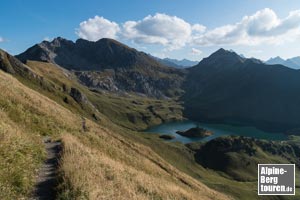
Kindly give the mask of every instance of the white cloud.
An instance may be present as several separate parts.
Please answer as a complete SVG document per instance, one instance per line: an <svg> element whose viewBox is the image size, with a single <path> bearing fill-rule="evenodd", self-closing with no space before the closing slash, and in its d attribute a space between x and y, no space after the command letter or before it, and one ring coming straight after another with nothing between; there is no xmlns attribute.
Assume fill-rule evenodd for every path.
<svg viewBox="0 0 300 200"><path fill-rule="evenodd" d="M92 41L96 41L102 38L111 38L116 39L117 35L120 30L120 28L118 24L114 22L108 20L102 17L96 16L93 18L91 18L86 21L84 21L80 23L80 27L76 30L76 34L81 38Z"/></svg>
<svg viewBox="0 0 300 200"><path fill-rule="evenodd" d="M198 55L202 54L202 51L198 49L194 48L192 48L191 53L193 55Z"/></svg>
<svg viewBox="0 0 300 200"><path fill-rule="evenodd" d="M191 24L176 16L172 16L165 14L158 13L154 15L149 15L140 20L134 21L127 21L120 25L102 17L96 16L80 23L80 27L76 30L76 34L81 38L93 41L106 37L115 39L118 38L130 41L143 46L149 44L154 44L161 45L165 52L182 48L186 46L193 47L197 46L232 45L248 45L275 44L281 44L300 40L300 10L290 12L286 18L279 18L272 9L266 8L257 12L252 15L244 17L236 23L225 25L208 30L204 25L198 24ZM195 48L191 53L196 53Z"/></svg>
<svg viewBox="0 0 300 200"><path fill-rule="evenodd" d="M0 37L0 42L4 42L4 38Z"/></svg>
<svg viewBox="0 0 300 200"><path fill-rule="evenodd" d="M194 24L192 27L192 31L195 33L201 33L205 32L206 28L206 27L200 24Z"/></svg>
<svg viewBox="0 0 300 200"><path fill-rule="evenodd" d="M123 35L126 39L130 39L137 43L156 44L160 44L166 47L170 50L178 49L185 46L189 41L191 37L193 31L198 32L203 32L206 28L203 26L198 24L193 26L188 23L182 19L175 16L171 16L164 14L157 13L153 16L150 15L141 20L137 21L128 21L124 23L123 28Z"/></svg>
<svg viewBox="0 0 300 200"><path fill-rule="evenodd" d="M268 8L258 11L253 15L249 16L245 16L241 21L235 24L227 25L223 26L207 31L203 34L196 36L194 36L193 41L195 44L202 45L227 45L225 44L234 45L240 44L249 45L256 45L264 43L273 44L277 44L289 41L299 35L300 31L300 10L290 12L288 16L284 19L280 19L273 10Z"/></svg>

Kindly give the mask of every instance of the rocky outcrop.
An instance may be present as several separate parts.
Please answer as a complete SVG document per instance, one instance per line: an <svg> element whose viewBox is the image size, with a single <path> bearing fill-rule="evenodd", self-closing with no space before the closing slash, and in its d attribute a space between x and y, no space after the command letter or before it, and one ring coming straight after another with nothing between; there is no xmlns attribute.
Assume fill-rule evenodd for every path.
<svg viewBox="0 0 300 200"><path fill-rule="evenodd" d="M96 89L107 90L113 92L132 92L141 94L157 98L165 98L174 96L178 96L182 93L181 86L182 81L177 79L172 79L169 77L160 77L158 73L157 77L142 73L137 70L128 70L124 71L116 70L110 70L108 73L107 70L103 72L86 71L75 73L82 84L87 86L92 89Z"/></svg>
<svg viewBox="0 0 300 200"><path fill-rule="evenodd" d="M69 96L70 95L77 103L82 104L87 104L88 102L88 100L84 94L79 91L79 90L75 88L71 88Z"/></svg>

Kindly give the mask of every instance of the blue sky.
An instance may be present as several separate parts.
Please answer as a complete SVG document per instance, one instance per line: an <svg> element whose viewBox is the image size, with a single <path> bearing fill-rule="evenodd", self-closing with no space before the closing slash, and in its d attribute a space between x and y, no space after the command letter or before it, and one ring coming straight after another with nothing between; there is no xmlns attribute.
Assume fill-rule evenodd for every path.
<svg viewBox="0 0 300 200"><path fill-rule="evenodd" d="M96 40L103 37L111 37L138 49L160 57L187 58L194 60L199 60L221 47L232 49L249 57L254 57L265 59L279 55L285 58L296 56L300 56L300 0L291 0L287 1L281 0L228 0L220 1L212 0L208 1L192 0L91 0L81 1L77 0L51 1L8 0L1 2L0 27L0 47L12 54L21 53L29 47L43 40L61 36L74 41L80 37L90 40Z"/></svg>

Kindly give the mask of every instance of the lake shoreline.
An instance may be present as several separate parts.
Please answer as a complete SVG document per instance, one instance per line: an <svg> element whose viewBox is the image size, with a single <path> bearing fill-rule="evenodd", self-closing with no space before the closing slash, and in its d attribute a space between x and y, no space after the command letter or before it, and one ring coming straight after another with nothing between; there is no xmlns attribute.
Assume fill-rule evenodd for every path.
<svg viewBox="0 0 300 200"><path fill-rule="evenodd" d="M221 136L232 135L251 137L258 139L274 140L281 141L287 140L288 137L289 136L283 133L271 132L267 132L262 130L255 127L247 126L236 125L221 123L209 123L197 122L190 120L183 120L179 121L176 121L164 123L160 124L161 125L154 126L144 131L145 133L171 135L176 138L168 141L176 141L184 143L203 141L205 142ZM214 132L214 134L210 136L203 138L188 138L183 136L176 133L178 131L184 131L197 126L204 128L210 131Z"/></svg>

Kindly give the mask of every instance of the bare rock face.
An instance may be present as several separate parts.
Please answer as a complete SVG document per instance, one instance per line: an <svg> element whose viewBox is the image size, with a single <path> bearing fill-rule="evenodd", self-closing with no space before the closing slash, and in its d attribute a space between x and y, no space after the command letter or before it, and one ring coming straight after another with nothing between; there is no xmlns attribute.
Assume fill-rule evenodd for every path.
<svg viewBox="0 0 300 200"><path fill-rule="evenodd" d="M133 92L157 98L166 98L180 95L182 92L181 87L185 74L185 70L181 70L165 66L147 54L138 51L114 40L110 39L102 39L96 42L92 42L81 39L74 42L61 38L57 38L50 42L45 41L30 48L23 53L17 56L22 62L29 60L35 60L54 63L70 70L73 70L83 84L93 89L97 89L106 90L114 92Z"/></svg>
<svg viewBox="0 0 300 200"><path fill-rule="evenodd" d="M75 43L59 37L50 42L45 41L30 48L16 57L23 62L27 60L35 60L49 62L60 65L67 69L76 70L94 70L96 71L105 69L128 68L138 67L147 68L147 67L162 68L162 65L146 54L138 51L114 40L110 39L100 39L99 41L95 42L79 39Z"/></svg>

